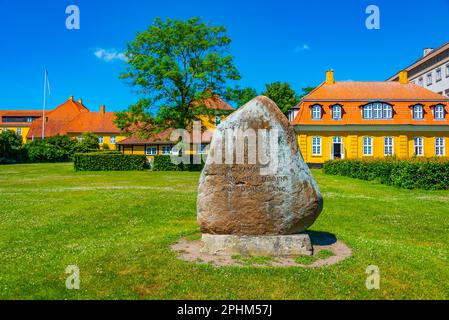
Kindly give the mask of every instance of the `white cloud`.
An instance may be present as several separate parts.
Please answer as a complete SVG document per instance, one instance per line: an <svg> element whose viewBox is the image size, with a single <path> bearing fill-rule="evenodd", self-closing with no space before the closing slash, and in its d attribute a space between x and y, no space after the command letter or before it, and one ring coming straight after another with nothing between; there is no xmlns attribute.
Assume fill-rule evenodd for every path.
<svg viewBox="0 0 449 320"><path fill-rule="evenodd" d="M307 44L301 44L303 45L298 45L294 48L293 53L296 54L301 53L299 52L310 50L310 46Z"/></svg>
<svg viewBox="0 0 449 320"><path fill-rule="evenodd" d="M97 58L102 60L106 62L111 62L117 60L123 61L126 62L129 60L123 52L119 52L115 49L106 49L98 48L94 53L94 54Z"/></svg>

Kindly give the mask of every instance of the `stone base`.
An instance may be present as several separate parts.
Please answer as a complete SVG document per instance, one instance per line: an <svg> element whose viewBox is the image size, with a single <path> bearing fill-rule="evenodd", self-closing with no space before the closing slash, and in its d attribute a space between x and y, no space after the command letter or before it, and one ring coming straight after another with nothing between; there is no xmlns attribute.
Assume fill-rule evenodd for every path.
<svg viewBox="0 0 449 320"><path fill-rule="evenodd" d="M256 256L286 256L313 255L312 243L308 234L283 235L273 236L247 236L225 235L219 235L203 234L202 237L203 246L200 252L209 254L218 255L222 254L229 255Z"/></svg>

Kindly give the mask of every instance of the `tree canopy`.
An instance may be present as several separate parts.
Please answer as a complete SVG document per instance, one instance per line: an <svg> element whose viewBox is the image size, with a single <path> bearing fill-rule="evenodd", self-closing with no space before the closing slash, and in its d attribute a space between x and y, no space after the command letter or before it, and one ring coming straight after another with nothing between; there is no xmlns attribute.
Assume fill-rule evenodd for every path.
<svg viewBox="0 0 449 320"><path fill-rule="evenodd" d="M266 90L261 94L265 95L274 101L285 115L287 115L290 108L296 106L300 99L296 92L294 91L288 83L275 82L270 84L266 84Z"/></svg>
<svg viewBox="0 0 449 320"><path fill-rule="evenodd" d="M133 86L142 97L138 102L129 107L128 111L119 113L116 119L116 123L123 131L128 133L137 131L141 134L147 135L167 127L180 128L186 128L201 114L208 114L212 112L201 103L213 94L224 95L228 81L240 79L240 75L233 63L233 57L229 54L230 39L226 34L226 29L222 26L213 26L196 17L185 20L177 20L156 18L153 24L146 30L137 34L135 39L129 43L125 54L128 59L126 71L120 76Z"/></svg>

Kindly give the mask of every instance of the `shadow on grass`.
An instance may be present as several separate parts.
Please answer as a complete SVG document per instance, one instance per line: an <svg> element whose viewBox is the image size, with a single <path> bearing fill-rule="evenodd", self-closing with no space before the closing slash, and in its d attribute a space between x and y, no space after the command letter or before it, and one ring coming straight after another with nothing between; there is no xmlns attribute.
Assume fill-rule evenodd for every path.
<svg viewBox="0 0 449 320"><path fill-rule="evenodd" d="M316 245L325 246L334 244L337 240L336 236L333 234L328 232L318 231L313 231L309 230L305 232L309 235L311 239L312 245Z"/></svg>

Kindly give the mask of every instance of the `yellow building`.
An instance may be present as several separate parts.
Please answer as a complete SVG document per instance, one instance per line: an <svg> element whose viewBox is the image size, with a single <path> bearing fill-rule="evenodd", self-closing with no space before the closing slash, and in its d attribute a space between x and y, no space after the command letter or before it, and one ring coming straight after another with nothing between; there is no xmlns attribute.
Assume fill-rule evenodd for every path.
<svg viewBox="0 0 449 320"><path fill-rule="evenodd" d="M178 143L171 140L170 137L174 129L167 129L157 134L155 134L146 139L141 138L137 136L131 136L118 143L118 149L125 154L137 154L146 155L150 161L157 155L169 155L174 152L173 147ZM212 131L225 117L222 115L223 111L228 112L235 111L232 107L215 94L211 97L202 103L209 109L220 111L215 115L203 115L198 118L204 128ZM207 147L210 143L211 139L211 132L203 132L201 144L198 151L193 150L194 146L190 146L188 153L193 154L195 153L202 154L206 153Z"/></svg>
<svg viewBox="0 0 449 320"><path fill-rule="evenodd" d="M23 143L26 143L27 137L29 131L33 121L42 117L42 111L38 111L28 110L29 111L22 110L18 111L16 110L0 111L0 130L5 131L12 131L22 137Z"/></svg>
<svg viewBox="0 0 449 320"><path fill-rule="evenodd" d="M298 106L291 109L290 120L295 127L301 152L305 161L310 164L321 164L330 159L381 158L392 156L400 158L449 156L447 148L449 144L449 102L448 98L416 85L408 83L406 72L401 72L398 82L335 82L333 71L327 71L326 81L302 99Z"/></svg>

